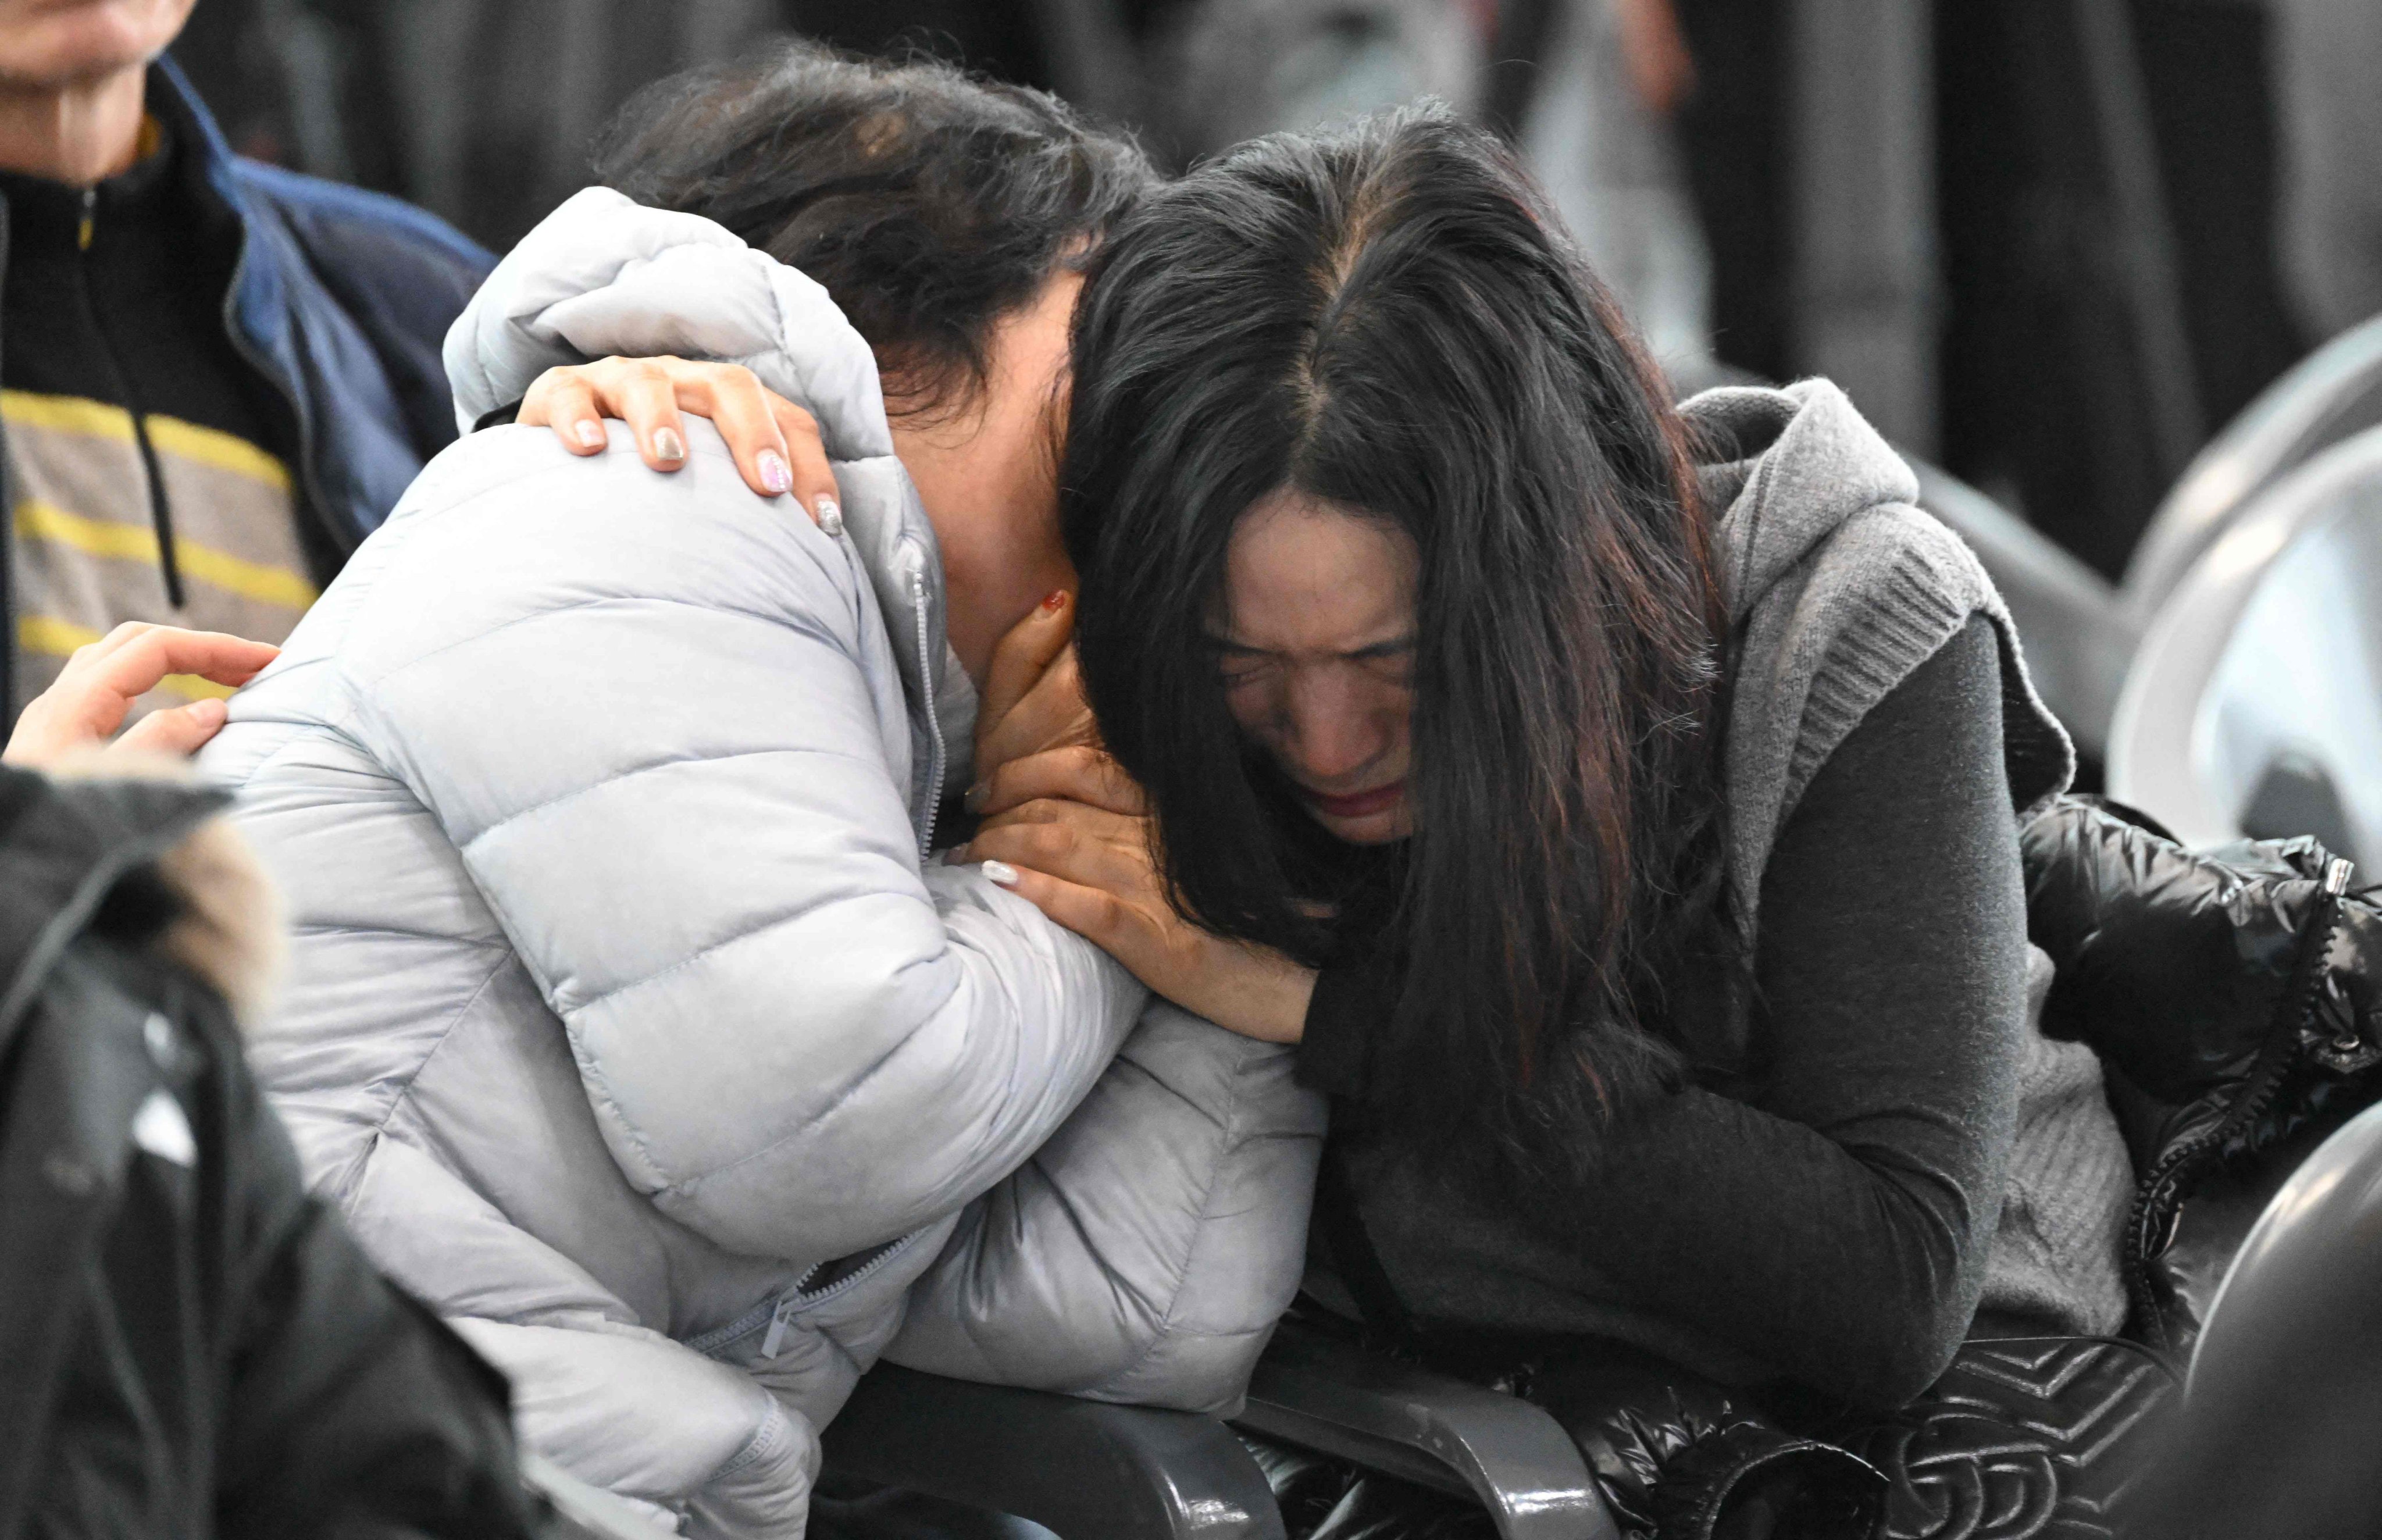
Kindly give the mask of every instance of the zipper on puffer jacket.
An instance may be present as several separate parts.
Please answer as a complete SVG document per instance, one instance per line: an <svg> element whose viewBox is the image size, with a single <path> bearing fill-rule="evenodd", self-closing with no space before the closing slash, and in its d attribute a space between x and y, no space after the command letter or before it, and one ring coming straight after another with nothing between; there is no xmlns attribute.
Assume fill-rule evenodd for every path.
<svg viewBox="0 0 2382 1540"><path fill-rule="evenodd" d="M2293 1067L2305 1056L2302 1029L2313 1019L2325 967L2338 930L2342 902L2353 870L2351 861L2334 856L2327 865L2303 928L2291 975L2252 1074L2232 1106L2217 1124L2168 1151L2141 1180L2127 1226L2124 1263L2130 1295L2143 1332L2156 1349L2172 1349L2147 1269L2173 1242L2184 1198L2205 1169L2219 1158L2227 1146L2265 1115Z"/></svg>
<svg viewBox="0 0 2382 1540"><path fill-rule="evenodd" d="M709 1355L749 1336L766 1323L768 1329L761 1347L761 1359L773 1361L781 1352L793 1318L855 1287L909 1248L924 1231L918 1231L884 1244L852 1269L815 1287L813 1282L836 1264L830 1263L817 1263L774 1299L755 1308L727 1325L686 1342L690 1349Z"/></svg>
<svg viewBox="0 0 2382 1540"><path fill-rule="evenodd" d="M923 554L913 546L908 556L908 571L915 625L923 701L931 751L927 793L918 826L919 846L922 859L931 853L931 842L938 818L947 764L946 745L935 701Z"/></svg>

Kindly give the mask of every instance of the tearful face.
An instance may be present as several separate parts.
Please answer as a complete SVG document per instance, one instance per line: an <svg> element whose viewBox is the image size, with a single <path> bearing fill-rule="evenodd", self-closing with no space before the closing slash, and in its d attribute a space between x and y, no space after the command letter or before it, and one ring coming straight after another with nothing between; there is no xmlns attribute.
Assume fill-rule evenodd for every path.
<svg viewBox="0 0 2382 1540"><path fill-rule="evenodd" d="M1313 818L1336 838L1357 844L1383 844L1410 835L1415 825L1408 794L1418 554L1411 538L1392 523L1346 506L1285 490L1259 500L1241 516L1229 547L1224 588L1209 630L1229 709L1241 729L1271 755Z"/></svg>

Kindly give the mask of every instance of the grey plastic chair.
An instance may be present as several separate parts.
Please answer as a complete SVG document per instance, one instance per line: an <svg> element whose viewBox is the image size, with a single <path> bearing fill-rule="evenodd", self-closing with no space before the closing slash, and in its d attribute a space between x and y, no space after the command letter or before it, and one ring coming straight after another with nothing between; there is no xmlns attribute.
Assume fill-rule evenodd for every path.
<svg viewBox="0 0 2382 1540"><path fill-rule="evenodd" d="M2382 859L2382 427L2336 445L2287 475L2244 507L2174 589L2150 627L2121 696L2110 742L2109 792L2162 820L2189 844L2206 845L2241 838L2312 833L2351 860Z"/></svg>
<svg viewBox="0 0 2382 1540"><path fill-rule="evenodd" d="M2192 460L2155 514L2130 561L2121 587L2130 617L2137 625L2145 625L2201 557L2254 497L2326 450L2382 422L2382 316L2378 316L2326 343L2268 388Z"/></svg>
<svg viewBox="0 0 2382 1540"><path fill-rule="evenodd" d="M824 1438L829 1470L1032 1521L1070 1540L1282 1540L1284 1527L1262 1472L1230 1427L1212 1418L968 1383L882 1364L866 1376ZM1284 1322L1258 1368L1240 1425L1480 1503L1504 1540L1617 1540L1619 1531L1578 1448L1550 1414L1520 1399L1400 1364Z"/></svg>
<svg viewBox="0 0 2382 1540"><path fill-rule="evenodd" d="M1258 1433L1480 1503L1502 1540L1618 1540L1620 1530L1578 1446L1553 1415L1526 1400L1398 1362L1285 1320L1258 1367L1240 1423Z"/></svg>
<svg viewBox="0 0 2382 1540"><path fill-rule="evenodd" d="M2140 1491L2137 1510L2120 1532L2130 1540L2256 1535L2262 1540L2316 1540L2382 1533L2382 1467L2372 1459L2374 1432L2382 1421L2382 1108L2370 1108L2333 1134L2290 1177L2265 1210L2228 1271L2194 1353L2183 1405L2167 1431L2166 1462Z"/></svg>

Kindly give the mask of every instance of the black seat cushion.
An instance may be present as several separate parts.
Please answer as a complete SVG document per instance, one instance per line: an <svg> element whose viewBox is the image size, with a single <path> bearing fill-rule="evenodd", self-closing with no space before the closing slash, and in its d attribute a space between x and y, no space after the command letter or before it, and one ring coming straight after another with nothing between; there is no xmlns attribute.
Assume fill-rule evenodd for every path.
<svg viewBox="0 0 2382 1540"><path fill-rule="evenodd" d="M2042 1337L1975 1341L1964 1347L1952 1367L1920 1401L1887 1418L1834 1430L1890 1482L1882 1540L2076 1540L2112 1534L2106 1512L2130 1475L2141 1467L2148 1427L2178 1386L2175 1374L2158 1356L2136 1343L2105 1338Z"/></svg>

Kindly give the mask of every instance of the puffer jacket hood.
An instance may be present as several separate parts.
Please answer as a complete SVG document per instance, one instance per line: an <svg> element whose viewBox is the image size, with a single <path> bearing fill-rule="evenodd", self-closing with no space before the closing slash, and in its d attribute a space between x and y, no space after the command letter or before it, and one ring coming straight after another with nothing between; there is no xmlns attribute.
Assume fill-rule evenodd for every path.
<svg viewBox="0 0 2382 1540"><path fill-rule="evenodd" d="M2068 787L2076 767L2072 743L2035 691L2008 609L1975 556L1954 533L1919 508L1917 476L1833 383L1811 378L1782 388L1726 387L1702 392L1681 406L1706 505L1714 511L1714 557L1730 630L1725 643L1732 683L1726 752L1733 870L1740 918L1752 922L1771 846L1814 772L1878 700L1977 614L1984 615L1999 634L2006 764L2015 810L2023 821Z"/></svg>
<svg viewBox="0 0 2382 1540"><path fill-rule="evenodd" d="M522 398L543 371L605 356L682 356L741 363L774 391L812 410L840 479L861 482L864 495L845 500L845 530L889 621L891 645L920 721L919 794L930 795L941 752L940 782L964 784L976 706L974 688L946 644L945 591L938 537L895 461L874 353L820 284L752 248L711 219L638 205L614 190L589 187L566 201L502 260L447 336L445 353L461 430Z"/></svg>
<svg viewBox="0 0 2382 1540"><path fill-rule="evenodd" d="M600 455L570 456L540 427L474 432L432 464L233 709L202 764L239 791L236 816L285 889L296 931L287 1006L255 1039L254 1061L321 1193L339 1204L370 1253L512 1376L524 1441L576 1474L715 1535L799 1535L822 1426L880 1352L927 1370L1095 1396L1228 1411L1296 1280L1323 1109L1290 1079L1290 1056L1157 1004L1115 963L973 869L927 860L934 807L973 708L944 634L939 548L890 440L869 353L821 290L706 223L592 191L574 198L508 258L448 339L463 414L514 400L548 363L660 350L741 361L821 421L842 497L841 534L745 487L716 430L693 418L682 468L653 473L623 433Z"/></svg>

